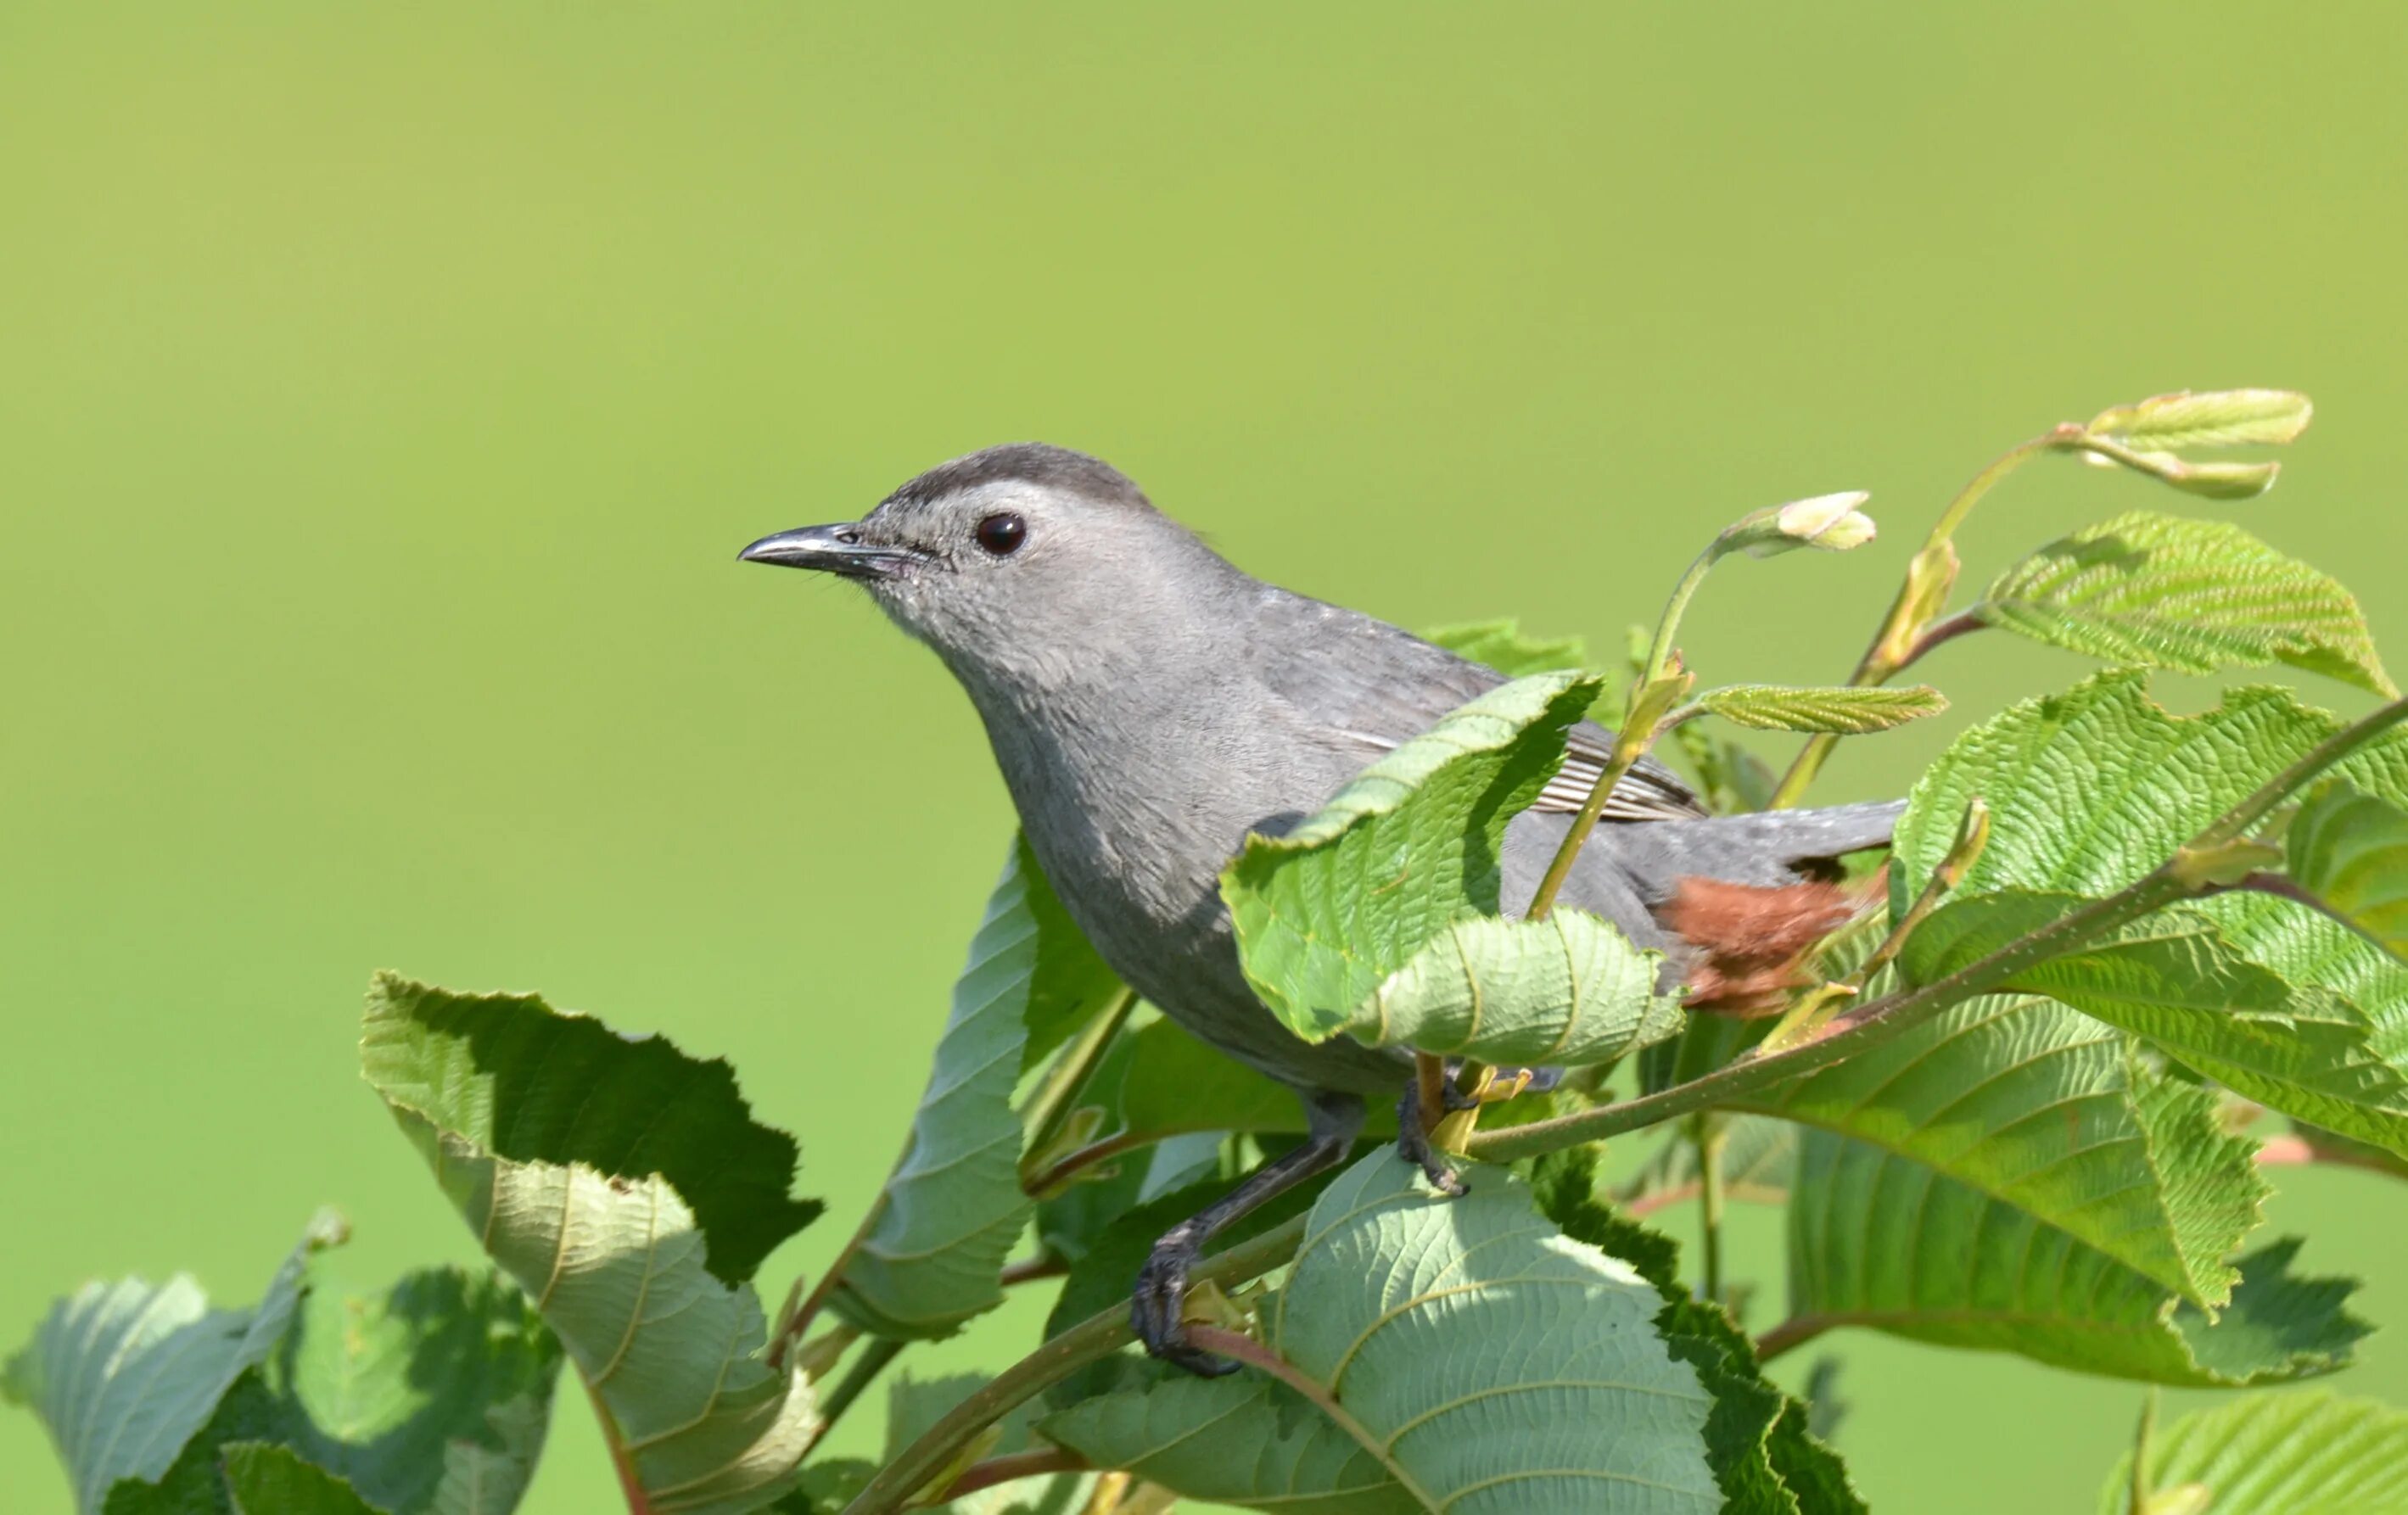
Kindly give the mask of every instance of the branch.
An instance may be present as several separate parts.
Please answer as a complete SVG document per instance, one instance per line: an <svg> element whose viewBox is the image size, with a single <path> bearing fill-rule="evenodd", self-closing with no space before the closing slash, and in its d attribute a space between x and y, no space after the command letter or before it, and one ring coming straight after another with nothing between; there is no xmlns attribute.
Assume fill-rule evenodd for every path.
<svg viewBox="0 0 2408 1515"><path fill-rule="evenodd" d="M967 1448L983 1429L1076 1369L1111 1354L1134 1340L1125 1306L1114 1306L1059 1334L969 1395L887 1464L844 1510L843 1515L892 1515ZM1306 1217L1299 1216L1285 1224L1205 1260L1190 1272L1191 1282L1229 1284L1255 1277L1290 1260L1304 1239Z"/></svg>
<svg viewBox="0 0 2408 1515"><path fill-rule="evenodd" d="M1082 1455L1057 1447L994 1457L974 1465L927 1503L940 1506L987 1488L1025 1478L1091 1470L1092 1465Z"/></svg>
<svg viewBox="0 0 2408 1515"><path fill-rule="evenodd" d="M1827 1317L1804 1316L1792 1318L1768 1330L1755 1341L1755 1351L1759 1365L1767 1363L1822 1336L1839 1322Z"/></svg>

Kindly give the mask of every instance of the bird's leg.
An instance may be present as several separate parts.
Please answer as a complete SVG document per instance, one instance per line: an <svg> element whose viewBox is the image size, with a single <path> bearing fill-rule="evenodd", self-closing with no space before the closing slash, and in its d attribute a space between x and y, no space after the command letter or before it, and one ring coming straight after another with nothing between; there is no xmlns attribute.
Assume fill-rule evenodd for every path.
<svg viewBox="0 0 2408 1515"><path fill-rule="evenodd" d="M1320 1091L1305 1096L1308 1132L1303 1144L1251 1175L1231 1193L1158 1238L1138 1277L1132 1299L1132 1330L1150 1354L1205 1378L1235 1372L1240 1365L1189 1346L1182 1319L1189 1272L1215 1233L1294 1185L1331 1167L1347 1156L1366 1120L1363 1102L1353 1094Z"/></svg>
<svg viewBox="0 0 2408 1515"><path fill-rule="evenodd" d="M1398 1107L1398 1150L1401 1158L1417 1165L1434 1187L1449 1195L1460 1195L1465 1188L1430 1142L1430 1129L1443 1115L1473 1108L1479 1101L1461 1093L1455 1081L1463 1065L1460 1058L1446 1059L1436 1080L1440 1111L1425 1112L1420 1073L1407 1082Z"/></svg>

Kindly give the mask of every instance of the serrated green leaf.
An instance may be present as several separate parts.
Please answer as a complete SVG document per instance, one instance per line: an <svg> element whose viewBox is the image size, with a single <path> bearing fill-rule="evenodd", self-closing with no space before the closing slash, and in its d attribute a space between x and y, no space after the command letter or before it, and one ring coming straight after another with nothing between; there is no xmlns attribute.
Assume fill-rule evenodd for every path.
<svg viewBox="0 0 2408 1515"><path fill-rule="evenodd" d="M135 1278L112 1284L92 1283L54 1304L31 1341L10 1359L0 1378L0 1391L41 1418L65 1467L79 1515L96 1515L122 1481L157 1482L207 1423L230 1390L280 1344L297 1313L309 1254L343 1238L341 1218L326 1211L312 1221L300 1243L278 1270L256 1308L213 1309L197 1282L181 1274L158 1286Z"/></svg>
<svg viewBox="0 0 2408 1515"><path fill-rule="evenodd" d="M1358 1439L1284 1387L1252 1372L1219 1380L1167 1379L1150 1365L1125 1368L1135 1382L1046 1417L1039 1429L1103 1466L1125 1466L1190 1498L1328 1515L1447 1509L1467 1515L1536 1509L1714 1511L1723 1507L1703 1442L1713 1402L1652 1326L1663 1301L1652 1284L1630 1267L1564 1236L1532 1213L1527 1189L1500 1169L1474 1169L1465 1198L1440 1198L1390 1152L1374 1152L1334 1179L1314 1207L1288 1283L1261 1308L1266 1344L1330 1395L1366 1439Z"/></svg>
<svg viewBox="0 0 2408 1515"><path fill-rule="evenodd" d="M309 1463L333 1472L390 1515L507 1515L523 1494L542 1449L560 1358L559 1346L515 1287L492 1273L473 1277L452 1268L413 1272L383 1294L355 1295L322 1279L323 1264L315 1266L298 1318L277 1351L237 1381L158 1483L121 1482L109 1494L105 1515L222 1515L229 1509L221 1456L234 1443L268 1442L294 1447Z"/></svg>
<svg viewBox="0 0 2408 1515"><path fill-rule="evenodd" d="M1932 1169L2101 1251L2172 1293L2211 1308L2222 1306L2237 1276L2225 1261L2257 1222L2266 1186L2253 1163L2252 1143L2224 1134L2206 1093L2142 1067L2122 1034L2049 1000L1987 995L1951 1008L1921 1025L1751 1102L1756 1108L1866 1142Z"/></svg>
<svg viewBox="0 0 2408 1515"><path fill-rule="evenodd" d="M2179 1385L2225 1387L2277 1381L2332 1370L2348 1364L2354 1344L2371 1329L2344 1308L2354 1282L2291 1276L2297 1240L2276 1242L2239 1261L2241 1279L2216 1321L2161 1285L2042 1219L1870 1144L1819 1131L1806 1134L1787 1219L1789 1308L1794 1323L1818 1328L1853 1324L1945 1347L2007 1351L2066 1369Z"/></svg>
<svg viewBox="0 0 2408 1515"><path fill-rule="evenodd" d="M224 1449L223 1476L233 1515L390 1515L364 1499L350 1482L306 1461L289 1448L263 1443L239 1443Z"/></svg>
<svg viewBox="0 0 2408 1515"><path fill-rule="evenodd" d="M2234 691L2217 709L2178 719L2148 700L2141 675L2110 672L2055 697L2020 705L1959 739L1917 785L1893 843L1892 904L1918 890L1951 841L1967 799L1979 793L1992 811L1990 843L1956 891L1958 900L2011 888L2102 898L2145 876L2218 816L2338 729L2339 722L2270 688ZM2383 1086L2408 1070L2408 966L2315 908L2256 891L2234 891L2183 907L2213 922L2237 954L2300 989L2328 989L2364 1016L2364 1050L2393 1074L2344 1063L2333 1077L2363 1080L2358 1096L2342 1103L2361 1111L2346 1129L2372 1140L2392 1141L2397 1128L2361 1113L2393 1107ZM2408 743L2395 734L2368 745L2342 765L2339 775L2396 805L2408 793ZM2168 1051L2186 1062L2208 1051L2167 1041ZM2349 1119L2345 1110L2320 1104L2312 1120ZM2201 1072L2239 1077L2235 1065L2194 1065ZM2343 1030L2318 1030L2312 1016L2302 1034L2343 1038ZM2350 1012L2328 1006L2341 1026Z"/></svg>
<svg viewBox="0 0 2408 1515"><path fill-rule="evenodd" d="M756 1258L814 1214L815 1206L789 1198L796 1152L791 1137L754 1123L724 1064L699 1064L659 1039L630 1040L527 996L460 996L382 975L372 991L364 1027L363 1065L484 1250L529 1295L609 1415L656 1511L732 1515L771 1503L793 1486L799 1459L818 1423L810 1389L798 1367L775 1372L761 1360L767 1327L751 1282L720 1272L731 1258ZM713 1212L736 1228L737 1244L720 1248L668 1173L677 1172L714 1199ZM770 1217L726 1214L748 1195Z"/></svg>
<svg viewBox="0 0 2408 1515"><path fill-rule="evenodd" d="M1585 643L1579 637L1547 638L1523 634L1516 620L1504 618L1435 627L1422 634L1425 639L1467 660L1484 665L1511 679L1546 672L1576 670L1586 665Z"/></svg>
<svg viewBox="0 0 2408 1515"><path fill-rule="evenodd" d="M1808 1408L1763 1378L1753 1345L1720 1304L1694 1298L1678 1281L1678 1245L1615 1210L1599 1193L1592 1152L1577 1150L1547 1155L1535 1165L1532 1181L1541 1211L1572 1237L1630 1263L1656 1287L1663 1303L1654 1322L1677 1359L1689 1365L1715 1403L1705 1432L1707 1456L1724 1498L1724 1515L1861 1515L1866 1508L1837 1455L1807 1428Z"/></svg>
<svg viewBox="0 0 2408 1515"><path fill-rule="evenodd" d="M2087 948L2028 965L2000 988L2043 994L2148 1040L2199 1071L2258 1102L2408 1155L2408 1079L2372 1050L2372 1024L2348 998L2315 985L2296 985L2242 955L2214 922L2190 909L2154 914ZM2089 903L2077 896L2025 890L2002 890L1956 900L1933 915L1908 941L1899 962L1911 979L1928 983L1960 969Z"/></svg>
<svg viewBox="0 0 2408 1515"><path fill-rule="evenodd" d="M2086 528L2040 549L1992 581L1968 615L2044 643L2113 663L2198 673L2278 662L2385 694L2394 693L2357 600L2336 580L2228 523L2137 511Z"/></svg>
<svg viewBox="0 0 2408 1515"><path fill-rule="evenodd" d="M2181 1418L2157 1431L2150 1445L2144 1487L2159 1495L2190 1484L2205 1488L2208 1501L2196 1507L2204 1515L2392 1515L2408 1507L2408 1411L2318 1391L2246 1395ZM2099 1515L2126 1515L2132 1481L2128 1453L2102 1486Z"/></svg>
<svg viewBox="0 0 2408 1515"><path fill-rule="evenodd" d="M1685 1020L1677 993L1657 993L1663 954L1633 946L1619 927L1587 912L1565 908L1538 922L1471 916L1450 924L1372 993L1345 1031L1369 1046L1400 1046L1444 1055L1458 1054L1498 1065L1582 1066L1615 1061L1630 1051L1679 1034Z"/></svg>
<svg viewBox="0 0 2408 1515"><path fill-rule="evenodd" d="M1024 1128L1010 1103L1034 1013L1064 1000L1086 1004L1099 992L1099 962L1062 911L1025 840L1017 838L972 941L904 1152L882 1193L875 1220L855 1251L830 1304L845 1318L876 1335L907 1339L944 1336L1003 1300L999 1276L1004 1259L1025 1227L1034 1204L1020 1187Z"/></svg>
<svg viewBox="0 0 2408 1515"><path fill-rule="evenodd" d="M2247 388L2229 391L2167 393L2100 412L2086 428L2091 435L2111 436L2132 445L2165 450L2286 444L2301 434L2313 419L2313 406L2305 394L2280 390Z"/></svg>
<svg viewBox="0 0 2408 1515"><path fill-rule="evenodd" d="M2286 832L2286 869L2292 879L2397 958L2408 958L2408 810L2342 781L2321 786L2300 808Z"/></svg>
<svg viewBox="0 0 2408 1515"><path fill-rule="evenodd" d="M1252 835L1221 877L1247 979L1285 1025L1308 1040L1323 1040L1349 1026L1378 988L1456 921L1468 915L1497 912L1501 883L1500 849L1506 823L1530 803L1560 765L1567 729L1583 716L1598 685L1594 679L1558 672L1534 676L1501 686L1449 714L1430 731L1398 747L1340 791L1322 809L1279 838Z"/></svg>
<svg viewBox="0 0 2408 1515"><path fill-rule="evenodd" d="M1751 684L1727 686L1703 692L1695 701L1708 711L1741 725L1756 729L1862 736L1886 730L1944 711L1948 703L1937 690L1926 685L1879 688L1784 686Z"/></svg>

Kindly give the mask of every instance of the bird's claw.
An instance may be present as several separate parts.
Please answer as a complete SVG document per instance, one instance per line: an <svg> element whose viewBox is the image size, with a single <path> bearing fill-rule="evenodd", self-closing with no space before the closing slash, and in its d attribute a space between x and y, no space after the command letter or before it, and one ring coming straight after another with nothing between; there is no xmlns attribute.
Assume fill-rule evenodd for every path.
<svg viewBox="0 0 2408 1515"><path fill-rule="evenodd" d="M1199 1377L1215 1378L1237 1372L1240 1365L1189 1345L1183 1316L1188 1290L1188 1273L1200 1252L1200 1246L1172 1237L1157 1244L1138 1276L1131 1302L1131 1329L1150 1355Z"/></svg>

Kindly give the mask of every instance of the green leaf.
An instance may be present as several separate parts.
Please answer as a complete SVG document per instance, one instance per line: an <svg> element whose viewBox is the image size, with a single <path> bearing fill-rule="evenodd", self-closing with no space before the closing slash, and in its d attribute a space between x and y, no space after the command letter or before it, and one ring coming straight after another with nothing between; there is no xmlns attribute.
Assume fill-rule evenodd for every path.
<svg viewBox="0 0 2408 1515"><path fill-rule="evenodd" d="M2190 718L2174 718L2148 699L2141 675L2110 672L2055 697L2018 706L1959 739L1918 784L1895 836L1891 882L1894 909L1914 895L1952 840L1968 799L1980 794L1993 817L1988 845L1956 891L1958 901L2011 888L2103 898L2148 874L2210 822L2338 729L2339 722L2270 688L2234 691L2218 707ZM2236 891L2189 903L2183 909L2212 922L2237 954L2299 989L2325 988L2349 1004L2324 1007L2301 1026L2329 1050L2344 1047L2351 1008L2363 1016L2365 1052L2395 1071L2382 1074L2358 1057L2332 1074L2354 1096L2301 1112L2319 1122L2345 1120L2352 1134L2388 1142L2397 1126L2361 1112L2394 1108L2386 1087L2408 1067L2408 965L2306 904L2254 891ZM2364 748L2342 765L2338 775L2395 805L2408 797L2408 743L2395 733ZM2211 1050L2194 1039L2164 1042L2169 1051L2204 1073L2238 1075L2239 1061L2202 1066ZM2259 1085L2286 1105L2296 1079Z"/></svg>
<svg viewBox="0 0 2408 1515"><path fill-rule="evenodd" d="M2042 642L2113 663L2197 673L2280 663L2386 694L2395 693L2357 600L2336 580L2228 523L2137 511L2084 529L2036 550L1995 579L1967 615Z"/></svg>
<svg viewBox="0 0 2408 1515"><path fill-rule="evenodd" d="M1763 1378L1751 1342L1720 1304L1693 1298L1677 1279L1678 1244L1631 1221L1604 1202L1596 1179L1594 1154L1576 1150L1551 1154L1537 1163L1532 1180L1541 1209L1570 1236L1629 1262L1656 1287L1663 1303L1654 1322L1677 1359L1691 1365L1715 1402L1706 1433L1707 1454L1725 1501L1725 1515L1861 1515L1866 1508L1837 1455L1807 1428L1809 1409Z"/></svg>
<svg viewBox="0 0 2408 1515"><path fill-rule="evenodd" d="M1016 838L1009 871L1016 871L1024 880L1020 905L1034 934L1036 953L1021 1017L1025 1033L1021 1060L1021 1073L1029 1072L1096 1016L1124 987L1071 920L1022 838Z"/></svg>
<svg viewBox="0 0 2408 1515"><path fill-rule="evenodd" d="M1449 714L1428 732L1399 746L1340 790L1323 808L1282 837L1251 836L1221 877L1247 979L1283 1022L1307 1040L1321 1040L1347 1027L1376 989L1452 923L1469 913L1497 913L1501 881L1499 851L1508 821L1530 803L1560 765L1566 730L1584 714L1598 680L1559 673L1532 676L1499 687Z"/></svg>
<svg viewBox="0 0 2408 1515"><path fill-rule="evenodd" d="M92 1283L53 1305L33 1338L0 1372L0 1392L44 1421L65 1467L79 1515L98 1515L113 1488L123 1481L155 1482L166 1474L186 1444L207 1424L226 1393L276 1349L295 1318L309 1254L344 1238L341 1217L322 1211L275 1275L258 1305L249 1309L212 1308L198 1283L181 1274L156 1287L136 1278L112 1284Z"/></svg>
<svg viewBox="0 0 2408 1515"><path fill-rule="evenodd" d="M1663 954L1635 947L1617 926L1584 911L1560 908L1540 922L1471 916L1450 924L1383 984L1344 1028L1357 1039L1373 1046L1396 1045L1507 1065L1582 1066L1615 1061L1631 1050L1678 1035L1685 1020L1678 996L1656 992Z"/></svg>
<svg viewBox="0 0 2408 1515"><path fill-rule="evenodd" d="M1809 1132L1803 1143L1797 1188L1788 1210L1789 1306L1794 1327L1863 1326L1943 1347L2007 1351L2071 1370L2202 1388L2264 1383L2333 1370L2349 1363L2354 1344L2371 1329L2344 1308L2354 1281L2294 1278L2288 1270L2300 1242L2282 1240L2239 1260L2240 1281L2218 1319L2050 1222L1867 1143L1822 1132Z"/></svg>
<svg viewBox="0 0 2408 1515"><path fill-rule="evenodd" d="M882 1190L874 1220L854 1251L830 1304L845 1318L875 1335L906 1339L942 1337L1003 1301L999 1274L1005 1257L1025 1228L1035 1205L1020 1186L1024 1127L1010 1102L1025 1056L1031 1014L1043 1018L1050 1005L1096 1000L1102 984L1096 957L1063 912L1025 839L1017 838L972 941L905 1149Z"/></svg>
<svg viewBox="0 0 2408 1515"><path fill-rule="evenodd" d="M452 994L386 975L372 989L364 1028L363 1061L367 1075L488 1253L530 1296L609 1416L656 1509L693 1515L731 1515L772 1502L787 1490L818 1420L801 1370L772 1371L761 1359L767 1327L749 1278L728 1275L739 1259L747 1268L816 1213L816 1205L789 1198L796 1151L791 1138L754 1122L724 1064L695 1062L658 1038L632 1040L527 996ZM708 1197L706 1209L686 1199L686 1184ZM735 1240L723 1243L709 1227L725 1224Z"/></svg>
<svg viewBox="0 0 2408 1515"><path fill-rule="evenodd" d="M288 1448L262 1443L240 1443L226 1448L223 1457L225 1485L235 1515L387 1515L365 1500L351 1483L308 1463Z"/></svg>
<svg viewBox="0 0 2408 1515"><path fill-rule="evenodd" d="M1208 1046L1168 1019L1150 1022L1128 1036L1129 1054L1115 1103L1118 1130L1146 1141L1193 1132L1295 1133L1304 1132L1303 1108L1295 1092Z"/></svg>
<svg viewBox="0 0 2408 1515"><path fill-rule="evenodd" d="M1261 1306L1265 1342L1345 1416L1349 1430L1285 1385L1252 1372L1219 1380L1169 1379L1151 1365L1125 1366L1134 1382L1046 1417L1039 1429L1103 1466L1127 1467L1190 1498L1327 1515L1448 1509L1466 1515L1532 1509L1714 1511L1723 1508L1704 1443L1713 1401L1652 1325L1664 1301L1645 1277L1533 1216L1528 1190L1501 1169L1474 1169L1465 1198L1436 1197L1412 1166L1381 1151L1354 1164L1322 1193L1286 1286Z"/></svg>
<svg viewBox="0 0 2408 1515"><path fill-rule="evenodd" d="M2408 1413L2366 1400L2346 1399L2325 1392L2250 1394L2184 1417L2157 1431L2148 1451L2145 1487L2160 1497L2190 1484L2205 1488L2210 1501L2196 1508L2210 1515L2389 1515L2408 1507ZM2099 1515L2127 1515L2132 1482L2128 1453L2101 1489Z"/></svg>
<svg viewBox="0 0 2408 1515"><path fill-rule="evenodd" d="M1696 696L1696 703L1709 712L1746 728L1862 736L1887 730L1944 711L1948 703L1937 690L1926 685L1884 688L1807 687L1747 684L1711 689Z"/></svg>
<svg viewBox="0 0 2408 1515"><path fill-rule="evenodd" d="M1586 665L1587 656L1584 641L1579 637L1547 638L1523 634L1516 620L1506 618L1435 627L1424 633L1424 639L1473 663L1482 664L1511 679L1549 672L1577 670Z"/></svg>
<svg viewBox="0 0 2408 1515"><path fill-rule="evenodd" d="M2094 417L2086 430L2093 436L2107 436L2134 446L2165 450L2286 444L2300 436L2313 418L2313 407L2306 394L2265 388L2200 393L2181 392L2155 396L2128 406L2112 407Z"/></svg>
<svg viewBox="0 0 2408 1515"><path fill-rule="evenodd" d="M299 1317L278 1351L238 1380L159 1483L121 1482L107 1500L106 1515L194 1515L228 1511L221 1458L229 1446L251 1441L289 1445L393 1515L506 1515L523 1494L542 1448L560 1357L559 1346L515 1287L490 1273L473 1277L454 1268L411 1273L382 1295L356 1296L323 1279L314 1266Z"/></svg>
<svg viewBox="0 0 2408 1515"><path fill-rule="evenodd" d="M1848 1060L1760 1095L1754 1108L1856 1139L1945 1176L2012 1211L2020 1211L2122 1264L2167 1292L2211 1308L2224 1304L2238 1275L2225 1262L2257 1222L2266 1185L2254 1165L2252 1143L2223 1133L2205 1092L2143 1067L2120 1033L2048 1000L1986 995L1961 1004Z"/></svg>
<svg viewBox="0 0 2408 1515"><path fill-rule="evenodd" d="M2408 1079L2371 1050L2372 1022L2349 999L2315 985L2297 986L2240 954L2214 922L2194 910L2160 911L2088 948L2026 966L2000 989L2043 994L2148 1040L2200 1072L2260 1103L2408 1155ZM1943 978L2088 904L2078 896L2005 889L1954 901L1933 915L1909 940L1899 960L1909 978L1922 983Z"/></svg>
<svg viewBox="0 0 2408 1515"><path fill-rule="evenodd" d="M2396 957L2408 958L2408 811L2343 781L2320 786L2292 821L2286 834L2287 870L2293 879Z"/></svg>

